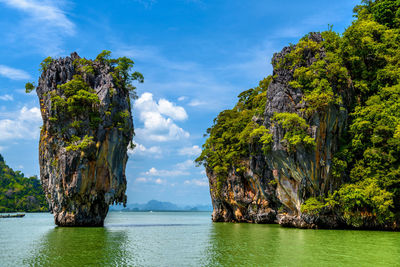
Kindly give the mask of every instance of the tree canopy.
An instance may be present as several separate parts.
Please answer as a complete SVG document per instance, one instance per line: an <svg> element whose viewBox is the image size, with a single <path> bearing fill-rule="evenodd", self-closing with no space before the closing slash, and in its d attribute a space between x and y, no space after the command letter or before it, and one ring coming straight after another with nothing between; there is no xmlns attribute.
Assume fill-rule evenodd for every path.
<svg viewBox="0 0 400 267"><path fill-rule="evenodd" d="M305 105L303 117L306 118L332 104L343 105L343 95L351 96L347 109L350 114L345 138L341 139L340 150L334 155L333 162L332 175L339 176L344 182L340 188L326 196L317 196L309 199L302 205L302 211L312 213L327 207L342 215L348 224L356 227L360 225L360 218L373 217L380 223L400 221L400 0L363 0L361 4L354 8L356 18L341 36L330 29L321 33L323 42L316 42L306 36L300 40L295 47L275 68L291 68L294 72L294 78L289 85L302 91ZM225 181L228 171L240 165L242 161L250 157L249 143L263 141L263 153L268 153L268 144L271 140L268 130L257 125L252 118L263 113L265 106L267 85L274 77L270 77L260 83L259 87L245 91L239 95L239 101L233 109L222 111L214 121L214 125L207 131L209 136L197 161L203 163L209 171L216 173L221 184ZM285 140L292 147L302 142L313 145L313 141L306 133L307 124L304 119L293 113L275 114L273 120L286 129ZM316 60L311 65L304 62L311 53Z"/></svg>
<svg viewBox="0 0 400 267"><path fill-rule="evenodd" d="M19 171L15 171L6 164L3 157L0 154L0 212L30 212L47 211L48 207L39 179L35 176L27 178Z"/></svg>

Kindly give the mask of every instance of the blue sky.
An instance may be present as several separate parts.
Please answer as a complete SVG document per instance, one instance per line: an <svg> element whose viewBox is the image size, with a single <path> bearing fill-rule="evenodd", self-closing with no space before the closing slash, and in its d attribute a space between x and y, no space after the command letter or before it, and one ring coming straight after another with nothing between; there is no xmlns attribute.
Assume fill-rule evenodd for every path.
<svg viewBox="0 0 400 267"><path fill-rule="evenodd" d="M200 148L204 141L203 134L212 124L213 118L224 109L232 108L236 101L236 97L241 91L257 86L258 81L272 72L270 60L274 52L278 52L286 45L297 42L300 37L311 31L322 31L328 29L328 24L332 24L335 31L342 32L352 21L352 9L359 1L350 0L326 1L229 0L224 1L188 0L167 1L157 0L74 1L0 0L0 152L12 168L23 171L27 176L39 175L38 158L38 140L41 121L37 96L34 92L28 95L24 93L24 84L29 81L37 81L39 74L39 63L47 56L58 57L65 56L76 50L81 57L93 58L104 49L112 51L114 56L129 56L135 61L135 69L144 74L145 82L137 86L139 98L134 105L133 109L137 148L131 152L126 171L128 181L127 194L129 203L143 203L153 199L172 202L183 205L210 204L208 183L203 168L196 168L192 161L200 154Z"/></svg>

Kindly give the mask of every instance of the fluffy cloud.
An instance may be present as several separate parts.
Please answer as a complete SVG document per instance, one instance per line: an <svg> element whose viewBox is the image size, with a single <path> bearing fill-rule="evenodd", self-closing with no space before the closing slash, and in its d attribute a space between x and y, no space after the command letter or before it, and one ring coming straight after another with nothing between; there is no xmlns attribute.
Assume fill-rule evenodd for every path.
<svg viewBox="0 0 400 267"><path fill-rule="evenodd" d="M179 163L178 163L173 166L172 166L171 170L159 170L154 167L151 168L147 171L141 174L147 176L167 177L171 177L189 175L189 171L191 168L195 168L194 162L191 160L186 160L186 161Z"/></svg>
<svg viewBox="0 0 400 267"><path fill-rule="evenodd" d="M201 151L202 151L200 147L196 145L195 145L191 147L185 147L179 150L178 153L181 155L193 156L197 156L200 155Z"/></svg>
<svg viewBox="0 0 400 267"><path fill-rule="evenodd" d="M161 142L181 139L189 137L189 133L176 125L174 121L175 120L181 121L187 119L187 114L183 107L177 106L165 99L161 99L157 102L153 100L153 94L146 92L141 95L135 102L135 107L139 114L139 120L144 123L144 128L136 128L137 138L141 137L148 140Z"/></svg>
<svg viewBox="0 0 400 267"><path fill-rule="evenodd" d="M39 127L41 124L41 116L39 108L35 107L28 109L27 107L23 107L17 114L14 118L9 118L0 120L0 141L6 140L21 139L37 139L39 135Z"/></svg>
<svg viewBox="0 0 400 267"><path fill-rule="evenodd" d="M13 80L23 80L30 79L30 75L27 73L25 71L9 67L4 65L0 65L0 75Z"/></svg>
<svg viewBox="0 0 400 267"><path fill-rule="evenodd" d="M146 147L143 145L135 142L133 143L137 146L133 149L128 148L128 154L133 155L139 155L150 156L159 157L162 155L162 151L161 147L157 146Z"/></svg>
<svg viewBox="0 0 400 267"><path fill-rule="evenodd" d="M160 99L158 102L158 109L160 113L170 117L175 120L182 121L182 120L186 120L188 117L188 116L184 108L179 106L177 106L173 103L169 102L169 101L164 99Z"/></svg>
<svg viewBox="0 0 400 267"><path fill-rule="evenodd" d="M209 186L209 182L208 182L207 178L202 178L204 179L199 179L185 180L184 183L186 185L190 185L201 186L201 187L205 186Z"/></svg>
<svg viewBox="0 0 400 267"><path fill-rule="evenodd" d="M159 178L155 179L151 178L140 177L135 180L136 183L150 183L161 184L165 184L166 182L167 181Z"/></svg>

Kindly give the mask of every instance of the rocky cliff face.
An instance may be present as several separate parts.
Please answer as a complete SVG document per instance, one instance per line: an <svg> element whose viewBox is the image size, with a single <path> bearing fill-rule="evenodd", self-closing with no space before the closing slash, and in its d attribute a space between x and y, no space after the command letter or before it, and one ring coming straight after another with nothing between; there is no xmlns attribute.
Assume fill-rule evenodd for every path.
<svg viewBox="0 0 400 267"><path fill-rule="evenodd" d="M274 55L272 62L274 66L273 79L268 88L264 118L252 118L257 124L264 125L272 136L272 141L268 153L263 153L261 146L256 144L251 146L249 158L244 160L246 167L246 172L237 172L234 167L229 173L226 182L220 185L221 189L217 191L217 180L215 174L208 169L208 173L214 210L213 215L213 221L229 221L267 223L277 222L286 226L307 227L314 227L321 222L314 218L302 216L301 205L306 199L312 196L322 196L336 189L342 183L341 179L335 178L332 174L332 164L333 154L339 149L339 139L342 135L346 125L348 113L345 105L349 103L329 104L310 115L304 111L307 103L304 98L304 92L291 86L295 69L301 66L292 66L293 62L285 60L288 54L295 50L297 46L291 46ZM289 149L285 135L290 129L286 129L274 119L274 115L280 113L289 113L296 114L307 122L308 127L304 130L316 145L308 146L301 143L297 145L295 149ZM303 50L305 61L301 67L308 67L319 59L325 57L325 51L323 47L316 51ZM322 42L321 34L311 34L307 37L312 41L318 43ZM349 91L343 92L342 98L346 101Z"/></svg>
<svg viewBox="0 0 400 267"><path fill-rule="evenodd" d="M37 89L43 121L41 132L39 148L40 174L43 188L56 224L62 226L102 226L108 210L109 205L115 203L126 203L126 185L125 168L127 160L127 148L133 137L133 127L130 104L129 92L123 88L115 75L114 67L105 60L99 60L93 61L79 58L78 54L74 53L69 57L51 60L44 65Z"/></svg>

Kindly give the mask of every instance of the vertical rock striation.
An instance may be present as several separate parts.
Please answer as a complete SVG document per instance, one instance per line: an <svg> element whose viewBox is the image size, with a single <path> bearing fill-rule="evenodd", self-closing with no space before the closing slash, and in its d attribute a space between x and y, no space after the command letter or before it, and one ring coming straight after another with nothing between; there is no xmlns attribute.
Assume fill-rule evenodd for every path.
<svg viewBox="0 0 400 267"><path fill-rule="evenodd" d="M132 139L134 132L130 104L129 92L124 87L116 74L114 66L102 58L93 61L80 58L77 53L72 53L70 57L61 58L56 60L50 60L44 65L37 89L43 122L40 138L39 149L40 175L43 188L56 224L60 226L102 226L110 204L117 203L126 203L126 185L125 168L128 157L127 148Z"/></svg>
<svg viewBox="0 0 400 267"><path fill-rule="evenodd" d="M364 1L354 8L355 21L340 35L331 29L318 33L310 33L300 39L297 44L286 47L272 58L273 74L260 81L258 86L239 93L237 104L231 109L220 112L207 132L209 136L203 146L202 154L195 160L205 165L209 179L214 208L213 221L277 222L282 225L306 228L344 228L398 230L400 223L400 118L400 73L399 69L400 3L392 0Z"/></svg>
<svg viewBox="0 0 400 267"><path fill-rule="evenodd" d="M213 221L268 223L276 222L286 226L309 228L324 224L337 225L336 221L325 222L323 217L302 216L301 205L309 197L324 196L338 187L344 182L332 174L332 165L333 155L339 148L339 140L342 136L347 123L348 111L346 107L350 100L351 84L345 91L335 87L335 92L344 101L340 103L331 103L308 115L304 110L308 104L304 96L304 91L290 85L297 67L309 67L315 62L327 56L323 46L316 50L304 50L302 65L293 66L293 61L287 59L289 54L296 49L296 46L291 46L274 55L272 61L274 67L272 80L269 84L266 92L267 98L263 118L253 117L254 122L265 127L272 136L272 142L266 154L259 144L251 144L249 150L249 157L241 160L240 164L245 165L245 171L237 171L236 166L229 170L229 174L223 182L219 182L216 174L206 165L207 175L209 179L211 196L214 210L212 217ZM295 149L289 149L285 134L291 129L286 129L273 117L280 113L295 114L307 123L306 133L314 142L313 146L301 143L297 144ZM319 43L323 41L320 33L310 33L307 38L314 43Z"/></svg>
<svg viewBox="0 0 400 267"><path fill-rule="evenodd" d="M343 181L332 175L332 164L333 156L339 149L339 140L342 136L347 123L349 98L350 86L344 92L337 92L345 102L338 104L329 104L310 115L305 114L304 110L308 104L304 97L304 91L289 85L293 78L294 71L298 66L288 68L292 62L283 61L285 57L297 47L285 47L280 53L275 54L272 60L274 67L274 79L268 88L264 125L272 132L273 140L271 151L265 155L265 162L276 184L276 196L283 205L282 211L278 216L279 222L288 226L306 227L311 226L301 218L301 205L307 198L312 197L324 196L338 188ZM301 144L296 147L295 151L290 151L285 146L284 135L288 130L283 128L281 124L274 123L273 116L278 113L294 113L305 119L309 126L307 132L315 141L315 145L311 148ZM306 60L302 67L308 67L318 60L326 56L324 46L319 51L305 50L303 56ZM311 41L319 43L323 41L320 33L311 33L308 37Z"/></svg>

